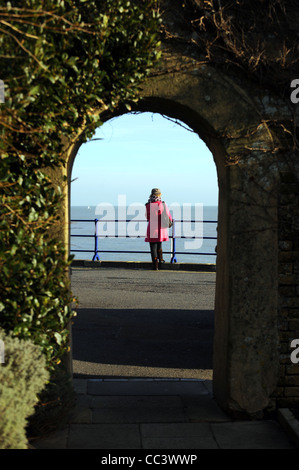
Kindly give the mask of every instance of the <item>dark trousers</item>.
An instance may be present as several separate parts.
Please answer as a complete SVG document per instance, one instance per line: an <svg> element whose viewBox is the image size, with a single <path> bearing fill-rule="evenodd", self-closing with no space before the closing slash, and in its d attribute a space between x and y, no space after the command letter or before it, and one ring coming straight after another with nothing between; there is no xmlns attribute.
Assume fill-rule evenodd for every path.
<svg viewBox="0 0 299 470"><path fill-rule="evenodd" d="M152 260L155 260L153 259L158 258L158 254L159 250L162 250L162 242L150 242L150 248Z"/></svg>

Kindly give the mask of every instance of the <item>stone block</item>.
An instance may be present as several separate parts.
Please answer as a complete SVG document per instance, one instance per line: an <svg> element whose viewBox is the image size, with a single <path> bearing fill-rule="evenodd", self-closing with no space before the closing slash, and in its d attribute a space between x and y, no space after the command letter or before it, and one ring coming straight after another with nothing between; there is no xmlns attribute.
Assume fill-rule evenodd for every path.
<svg viewBox="0 0 299 470"><path fill-rule="evenodd" d="M130 423L171 422L183 423L187 420L185 415L180 397L172 396L104 396L96 396L92 402L92 419L93 423Z"/></svg>
<svg viewBox="0 0 299 470"><path fill-rule="evenodd" d="M210 424L206 423L185 423L178 426L174 423L167 424L141 424L141 433L143 445L143 448L148 449L217 449L218 446L214 439Z"/></svg>
<svg viewBox="0 0 299 470"><path fill-rule="evenodd" d="M257 422L248 421L244 422L239 422L237 426L233 423L217 423L211 425L216 441L221 449L289 449L294 448L283 431L276 421L263 421Z"/></svg>
<svg viewBox="0 0 299 470"><path fill-rule="evenodd" d="M288 397L292 397L299 398L299 387L295 386L296 387L289 386L291 387L286 387L285 392L285 396Z"/></svg>
<svg viewBox="0 0 299 470"><path fill-rule="evenodd" d="M69 430L68 449L137 449L141 448L140 434L138 425L132 424L71 424Z"/></svg>

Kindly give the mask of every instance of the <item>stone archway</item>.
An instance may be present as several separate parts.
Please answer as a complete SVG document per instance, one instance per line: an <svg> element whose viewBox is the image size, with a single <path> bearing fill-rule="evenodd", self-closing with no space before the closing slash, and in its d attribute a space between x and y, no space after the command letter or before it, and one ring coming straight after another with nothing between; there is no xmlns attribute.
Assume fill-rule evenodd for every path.
<svg viewBox="0 0 299 470"><path fill-rule="evenodd" d="M144 91L145 101L151 101L156 94L163 95L163 103L169 114L179 118L195 130L206 143L213 154L217 169L219 185L219 215L216 298L215 303L214 384L215 399L226 409L232 412L256 415L271 405L271 395L276 388L278 377L277 281L277 187L278 175L276 161L271 152L272 138L266 126L261 120L261 111L258 107L254 89L239 86L228 77L206 66L202 66L179 72L163 75L149 81ZM160 98L159 106L163 105Z"/></svg>
<svg viewBox="0 0 299 470"><path fill-rule="evenodd" d="M277 386L279 361L278 354L277 301L277 210L276 206L277 166L271 151L272 138L257 106L259 97L252 88L241 87L229 78L204 65L159 75L151 78L145 83L141 93L141 98L136 109L161 113L181 120L193 129L207 145L213 154L217 169L219 188L219 217L217 259L217 279L215 304L214 391L216 399L224 409L234 414L257 416L272 405L272 396ZM72 164L80 143L76 142L71 150L68 165L68 174L70 177ZM103 113L103 120L110 118L108 114ZM116 114L123 114L120 109Z"/></svg>

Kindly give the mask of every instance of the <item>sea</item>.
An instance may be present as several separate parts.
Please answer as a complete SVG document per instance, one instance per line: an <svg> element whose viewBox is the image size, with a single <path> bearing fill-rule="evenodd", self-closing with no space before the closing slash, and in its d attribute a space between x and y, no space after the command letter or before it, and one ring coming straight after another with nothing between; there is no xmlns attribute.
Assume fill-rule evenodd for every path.
<svg viewBox="0 0 299 470"><path fill-rule="evenodd" d="M127 206L114 206L110 204L105 203L95 206L71 206L71 253L75 259L93 260L96 247L98 251L98 259L102 261L150 261L149 244L144 241L147 227L144 204L138 204ZM174 219L174 226L169 229L169 240L162 245L165 262L170 262L173 256L173 251L175 247L175 262L180 263L193 263L216 264L216 258L218 207L199 204L180 204L176 203L168 206Z"/></svg>

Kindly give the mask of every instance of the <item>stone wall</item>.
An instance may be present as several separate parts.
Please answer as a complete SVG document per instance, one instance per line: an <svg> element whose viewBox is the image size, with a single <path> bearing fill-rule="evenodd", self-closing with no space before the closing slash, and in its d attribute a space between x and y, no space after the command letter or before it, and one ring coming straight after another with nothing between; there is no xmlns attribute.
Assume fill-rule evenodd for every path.
<svg viewBox="0 0 299 470"><path fill-rule="evenodd" d="M279 211L279 257L278 261L279 271L279 284L278 288L279 296L279 323L280 345L280 378L276 395L279 406L286 406L294 404L299 404L299 362L296 364L291 362L290 355L292 350L290 344L293 339L299 339L299 185L298 180L299 172L296 171L296 165L287 165L285 159L282 159L282 167L278 209ZM294 163L294 159L290 154L289 161Z"/></svg>

